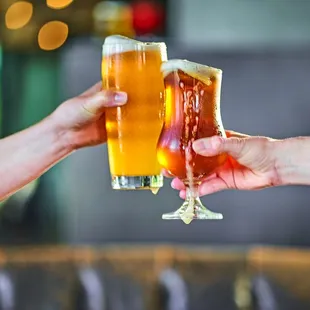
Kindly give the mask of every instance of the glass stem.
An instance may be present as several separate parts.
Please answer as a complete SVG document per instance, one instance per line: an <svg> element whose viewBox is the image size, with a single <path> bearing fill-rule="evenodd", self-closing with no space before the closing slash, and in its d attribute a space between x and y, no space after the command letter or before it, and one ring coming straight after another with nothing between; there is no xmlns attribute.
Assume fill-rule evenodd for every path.
<svg viewBox="0 0 310 310"><path fill-rule="evenodd" d="M186 201L190 203L195 203L193 202L199 201L199 184L195 184L191 187L188 185L186 185Z"/></svg>
<svg viewBox="0 0 310 310"><path fill-rule="evenodd" d="M199 188L198 184L193 185L192 188L187 184L185 184L186 190L186 199L194 199L198 197L199 197Z"/></svg>

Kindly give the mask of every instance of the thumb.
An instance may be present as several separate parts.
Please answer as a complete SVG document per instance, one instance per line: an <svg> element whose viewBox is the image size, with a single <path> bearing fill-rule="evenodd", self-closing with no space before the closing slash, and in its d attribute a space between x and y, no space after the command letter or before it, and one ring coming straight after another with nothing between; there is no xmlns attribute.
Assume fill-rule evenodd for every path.
<svg viewBox="0 0 310 310"><path fill-rule="evenodd" d="M246 150L245 146L247 138L238 138L234 137L230 138L225 138L218 136L214 136L209 138L205 138L194 141L193 146L194 151L199 154L205 156L213 156L217 155L221 153L227 153L236 159L239 159L245 154Z"/></svg>
<svg viewBox="0 0 310 310"><path fill-rule="evenodd" d="M84 97L84 99L83 108L88 112L92 114L96 114L104 110L104 108L113 107L124 105L127 101L127 94L124 92L118 91L102 90L104 91L97 92L93 94Z"/></svg>

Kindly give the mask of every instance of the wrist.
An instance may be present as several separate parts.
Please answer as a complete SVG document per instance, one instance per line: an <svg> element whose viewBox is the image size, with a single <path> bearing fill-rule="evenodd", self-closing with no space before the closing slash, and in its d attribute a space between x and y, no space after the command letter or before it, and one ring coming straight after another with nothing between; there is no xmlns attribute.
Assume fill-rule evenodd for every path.
<svg viewBox="0 0 310 310"><path fill-rule="evenodd" d="M55 140L58 145L58 148L62 149L63 151L64 152L69 154L75 150L73 143L72 143L67 130L58 122L56 117L54 117L54 114L50 114L44 121L45 121L47 125L53 133Z"/></svg>
<svg viewBox="0 0 310 310"><path fill-rule="evenodd" d="M279 140L275 141L276 146L275 149L275 165L276 171L280 185L310 185L310 137L297 137L283 140Z"/></svg>

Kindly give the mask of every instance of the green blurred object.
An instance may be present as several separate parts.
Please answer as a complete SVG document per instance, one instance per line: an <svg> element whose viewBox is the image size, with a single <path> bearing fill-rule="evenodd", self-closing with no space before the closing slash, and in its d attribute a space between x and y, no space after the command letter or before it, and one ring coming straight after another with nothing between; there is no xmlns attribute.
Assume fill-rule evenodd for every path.
<svg viewBox="0 0 310 310"><path fill-rule="evenodd" d="M1 110L0 114L1 118L1 137L5 137L31 126L40 121L47 116L57 107L60 102L59 89L59 63L58 59L59 55L57 52L46 53L42 52L32 53L22 53L12 52L2 49L1 86ZM59 178L57 169L52 169L39 179L35 180L24 187L8 199L0 203L2 211L2 215L5 213L5 218L15 222L24 221L30 221L29 226L34 227L33 230L38 229L41 235L41 240L47 239L56 241L57 237L57 210L54 199L54 184ZM32 212L32 218L24 218L26 208L30 207L34 194L36 197L33 202L35 205ZM28 242L32 242L30 235L23 238ZM5 206L8 206L7 211L3 213ZM36 196L37 190L41 191Z"/></svg>
<svg viewBox="0 0 310 310"><path fill-rule="evenodd" d="M4 51L3 54L2 77L3 101L2 110L4 115L2 128L4 136L7 136L30 126L41 120L53 111L59 101L58 84L58 74L59 70L57 53L43 53L43 52L27 54L23 53L8 52Z"/></svg>
<svg viewBox="0 0 310 310"><path fill-rule="evenodd" d="M4 132L4 136L6 136L28 127L39 121L50 113L55 107L55 103L58 102L57 85L57 74L58 70L57 63L57 58L55 54L41 55L19 55L12 53L4 55L5 63L3 67L3 52L0 48L0 69L1 77L0 96L1 100L0 105L0 138ZM18 192L11 197L1 202L0 203L0 208L9 200L13 201L20 205L24 205L34 195L39 183L39 178L24 187ZM3 100L5 105L5 119L3 122ZM4 86L2 91L1 85Z"/></svg>

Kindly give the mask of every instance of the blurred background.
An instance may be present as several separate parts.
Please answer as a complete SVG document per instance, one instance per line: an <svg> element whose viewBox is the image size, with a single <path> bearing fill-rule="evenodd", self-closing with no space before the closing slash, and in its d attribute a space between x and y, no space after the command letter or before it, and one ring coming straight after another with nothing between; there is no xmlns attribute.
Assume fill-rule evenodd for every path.
<svg viewBox="0 0 310 310"><path fill-rule="evenodd" d="M224 214L224 220L219 222L193 222L190 226L177 221L167 222L161 220L162 213L174 210L181 204L178 193L171 189L169 179L156 197L147 192L119 192L111 190L106 145L79 151L63 161L40 178L1 204L0 215L0 241L3 249L0 258L3 267L0 273L0 309L172 309L176 310L195 309L310 309L310 250L310 225L309 188L301 186L269 189L255 192L228 191L204 197L203 201L210 209ZM168 58L184 58L220 68L224 71L223 78L221 108L224 127L254 135L264 135L280 138L310 134L310 1L306 0L149 0L115 1L83 0L0 0L0 136L4 137L34 124L52 112L61 102L80 93L100 79L101 47L105 37L111 34L121 34L143 40L164 41L168 45Z"/></svg>

